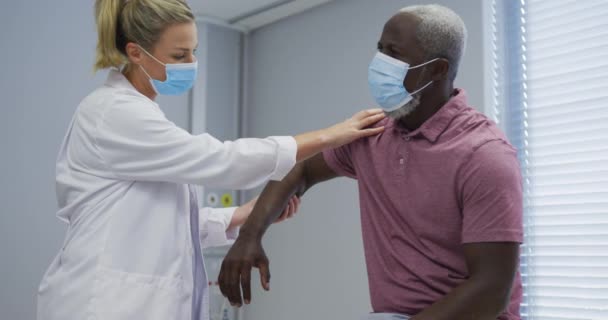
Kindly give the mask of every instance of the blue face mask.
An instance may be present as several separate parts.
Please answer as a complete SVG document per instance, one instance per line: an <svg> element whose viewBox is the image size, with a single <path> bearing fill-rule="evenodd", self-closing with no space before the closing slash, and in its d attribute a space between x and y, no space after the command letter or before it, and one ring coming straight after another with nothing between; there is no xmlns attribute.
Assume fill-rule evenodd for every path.
<svg viewBox="0 0 608 320"><path fill-rule="evenodd" d="M192 63L168 64L163 63L149 53L144 49L140 47L143 51L156 61L164 66L166 71L166 81L160 81L150 77L143 67L141 68L150 80L151 83L156 92L161 95L168 95L175 96L183 94L192 88L197 78L198 62L196 61Z"/></svg>
<svg viewBox="0 0 608 320"><path fill-rule="evenodd" d="M411 67L406 63L391 57L385 54L378 52L372 61L369 67L368 82L371 94L380 107L386 112L392 112L402 107L412 100L412 96L429 86L434 81L431 81L421 88L411 93L410 94L404 86L404 81L409 70L421 67L437 60L437 58L416 66Z"/></svg>

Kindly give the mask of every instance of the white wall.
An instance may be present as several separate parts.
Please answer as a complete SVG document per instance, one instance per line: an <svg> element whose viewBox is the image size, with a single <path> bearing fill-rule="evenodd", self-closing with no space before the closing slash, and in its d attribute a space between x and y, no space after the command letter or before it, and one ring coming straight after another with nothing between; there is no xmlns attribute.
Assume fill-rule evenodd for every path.
<svg viewBox="0 0 608 320"><path fill-rule="evenodd" d="M199 58L199 79L194 92L197 97L204 97L200 99L195 99L193 114L194 133L206 132L223 141L237 139L239 134L239 119L241 79L242 34L238 31L207 23L199 23L199 47L205 48ZM203 205L213 207L222 206L218 199L225 194L231 194L234 199L237 193L226 189L204 188L205 195L216 195L217 203L204 202Z"/></svg>
<svg viewBox="0 0 608 320"><path fill-rule="evenodd" d="M43 0L0 1L0 36L2 69L0 75L0 179L0 319L35 319L35 297L39 281L59 248L64 236L65 228L55 217L56 207L54 177L55 157L69 121L80 100L105 80L105 72L95 75L92 71L96 39L93 15L93 1ZM168 117L179 125L186 126L188 120L187 97L159 100Z"/></svg>
<svg viewBox="0 0 608 320"><path fill-rule="evenodd" d="M248 135L258 137L280 134L293 134L326 126L350 116L356 111L373 105L367 86L367 68L374 53L383 25L399 8L424 1L381 0L339 0L255 31L249 38L249 71L246 102ZM314 188L305 197L300 214L292 221L282 225L272 227L265 239L265 247L271 262L272 281L270 293L263 293L257 284L252 305L246 309L246 320L357 319L370 310L367 280L360 230L358 198L355 181L339 179ZM471 103L479 107L483 102L483 69L482 0L439 0L431 2L448 5L461 15L468 27L469 33L468 51L462 65L457 85L467 89Z"/></svg>

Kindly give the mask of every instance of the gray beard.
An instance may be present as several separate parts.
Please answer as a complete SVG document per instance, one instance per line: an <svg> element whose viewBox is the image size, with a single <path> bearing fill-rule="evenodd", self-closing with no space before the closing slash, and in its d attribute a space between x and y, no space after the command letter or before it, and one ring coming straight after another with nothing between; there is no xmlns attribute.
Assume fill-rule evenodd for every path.
<svg viewBox="0 0 608 320"><path fill-rule="evenodd" d="M393 111L387 112L385 112L387 116L393 119L394 120L400 120L412 113L420 104L420 94L415 94L410 101L398 109Z"/></svg>

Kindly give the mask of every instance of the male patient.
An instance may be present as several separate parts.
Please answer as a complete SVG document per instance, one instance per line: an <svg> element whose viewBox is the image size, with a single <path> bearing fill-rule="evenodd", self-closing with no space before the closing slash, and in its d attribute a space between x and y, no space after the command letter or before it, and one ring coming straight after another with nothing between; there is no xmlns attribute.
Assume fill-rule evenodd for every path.
<svg viewBox="0 0 608 320"><path fill-rule="evenodd" d="M386 127L383 133L316 156L300 164L281 182L272 182L267 185L250 217L224 261L219 279L222 292L235 306L251 302L250 277L252 266L260 269L263 287L268 289L269 274L268 261L261 244L264 233L293 195L301 196L315 184L341 176L358 180L363 238L373 312L363 319L404 319L427 320L491 319L518 320L522 291L518 268L519 245L522 241L522 183L516 152L496 125L468 105L465 91L452 87L466 43L466 28L459 16L449 9L438 5L405 7L387 22L378 43L378 51L369 68L370 92L389 117L375 125Z"/></svg>

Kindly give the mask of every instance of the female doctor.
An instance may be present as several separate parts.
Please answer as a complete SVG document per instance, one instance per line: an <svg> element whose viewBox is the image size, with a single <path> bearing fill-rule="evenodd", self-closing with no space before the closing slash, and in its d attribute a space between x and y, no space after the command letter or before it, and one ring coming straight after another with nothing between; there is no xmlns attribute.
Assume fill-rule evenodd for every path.
<svg viewBox="0 0 608 320"><path fill-rule="evenodd" d="M96 15L98 35L96 70L112 68L105 84L93 92L81 102L67 131L56 164L56 184L59 207L58 217L69 225L64 244L44 276L38 294L38 320L158 320L209 319L208 285L201 252L202 248L229 244L251 211L252 203L236 209L198 209L193 184L217 188L240 189L255 187L269 179L281 180L295 164L325 149L340 146L362 137L377 134L383 129L364 129L385 116L378 110L362 111L346 121L326 129L291 137L272 137L265 139L242 139L232 142L220 142L208 134L192 135L168 121L154 100L158 94L175 95L186 93L192 86L197 74L197 63L194 55L197 44L197 30L191 10L183 0L96 0ZM283 215L292 215L299 201L293 199Z"/></svg>

